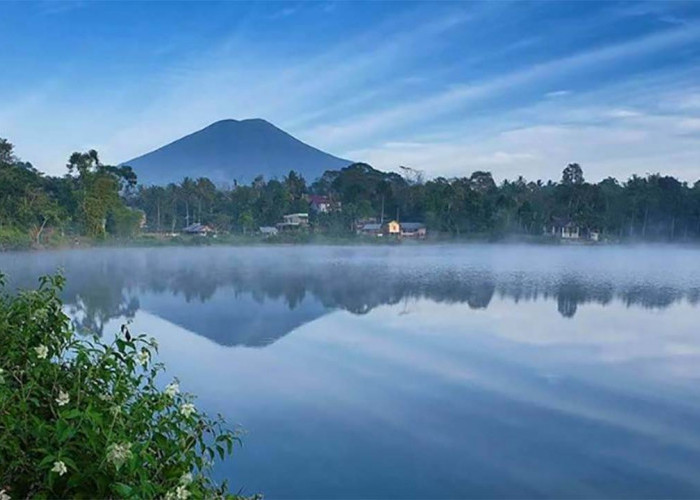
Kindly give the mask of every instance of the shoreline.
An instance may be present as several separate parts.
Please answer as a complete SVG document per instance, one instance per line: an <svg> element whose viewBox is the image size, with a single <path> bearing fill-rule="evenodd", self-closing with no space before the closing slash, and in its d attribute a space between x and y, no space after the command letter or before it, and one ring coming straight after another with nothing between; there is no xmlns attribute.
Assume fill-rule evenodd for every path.
<svg viewBox="0 0 700 500"><path fill-rule="evenodd" d="M512 245L578 247L634 247L643 245L650 246L673 246L700 249L700 241L647 241L637 240L607 241L569 240L554 239L547 236L530 236L522 237L506 236L500 237L481 235L469 237L432 237L420 239L402 238L335 237L306 235L302 238L267 238L258 236L230 235L215 237L179 235L173 237L159 236L146 236L125 239L93 240L82 237L71 242L63 241L53 245L0 247L0 253L29 252L41 252L111 248L137 248L200 247L229 246L229 247L322 246L375 247L396 246L467 245Z"/></svg>

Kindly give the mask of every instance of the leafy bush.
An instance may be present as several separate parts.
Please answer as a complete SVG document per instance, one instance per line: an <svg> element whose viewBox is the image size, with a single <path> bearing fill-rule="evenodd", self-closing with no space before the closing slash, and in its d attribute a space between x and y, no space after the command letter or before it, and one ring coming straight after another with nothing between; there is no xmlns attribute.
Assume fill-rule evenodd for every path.
<svg viewBox="0 0 700 500"><path fill-rule="evenodd" d="M19 229L11 227L0 227L0 251L5 250L25 249L31 247L32 243L32 240L28 233Z"/></svg>
<svg viewBox="0 0 700 500"><path fill-rule="evenodd" d="M106 229L109 234L119 237L132 237L137 234L140 228L140 224L144 215L142 211L133 209L122 205L117 205L107 214Z"/></svg>
<svg viewBox="0 0 700 500"><path fill-rule="evenodd" d="M180 392L177 380L172 381L163 391L158 388L155 380L165 367L151 358L158 349L155 341L142 335L129 339L121 335L108 345L96 337L80 337L76 335L58 297L65 280L60 276L41 278L39 289L12 296L3 291L0 298L0 498L169 498L198 498L231 497L225 485L216 486L209 475L215 456L223 459L240 440L236 432L227 431L221 418L211 419L197 409L191 395ZM0 274L0 289L5 287Z"/></svg>

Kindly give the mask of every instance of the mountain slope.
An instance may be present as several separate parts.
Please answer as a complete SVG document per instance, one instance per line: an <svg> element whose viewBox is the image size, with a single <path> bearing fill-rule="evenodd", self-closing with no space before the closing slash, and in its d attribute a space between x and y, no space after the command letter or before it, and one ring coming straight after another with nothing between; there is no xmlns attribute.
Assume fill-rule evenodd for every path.
<svg viewBox="0 0 700 500"><path fill-rule="evenodd" d="M302 142L266 121L261 119L225 120L216 122L201 130L177 140L156 150L123 163L132 166L143 184L166 184L170 182L179 182L186 176L193 178L207 177L218 183L236 181L249 184L257 175L264 175L266 179L285 176L292 169L301 173L310 183L326 170L343 168L352 162L328 154Z"/></svg>

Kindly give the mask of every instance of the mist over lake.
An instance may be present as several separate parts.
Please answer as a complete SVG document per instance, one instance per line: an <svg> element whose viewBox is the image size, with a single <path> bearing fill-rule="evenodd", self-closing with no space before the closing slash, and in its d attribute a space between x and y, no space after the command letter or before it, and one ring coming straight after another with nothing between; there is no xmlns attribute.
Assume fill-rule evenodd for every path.
<svg viewBox="0 0 700 500"><path fill-rule="evenodd" d="M245 428L244 445L215 472L246 493L263 492L267 498L437 498L570 497L688 498L700 496L700 329L700 254L695 247L651 246L616 246L420 245L390 246L285 246L83 250L0 254L0 271L7 275L10 288L35 286L37 276L62 269L68 281L63 294L66 311L80 329L94 331L110 340L127 320L132 331L156 336L169 375L178 376L184 389L198 394L197 406Z"/></svg>

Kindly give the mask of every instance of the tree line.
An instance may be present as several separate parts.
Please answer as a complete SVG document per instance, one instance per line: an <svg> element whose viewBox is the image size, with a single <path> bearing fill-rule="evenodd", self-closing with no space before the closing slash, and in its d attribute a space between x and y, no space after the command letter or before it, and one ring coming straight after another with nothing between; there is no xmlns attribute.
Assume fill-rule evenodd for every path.
<svg viewBox="0 0 700 500"><path fill-rule="evenodd" d="M127 201L136 185L136 176L130 167L111 166L102 164L96 151L92 150L84 153L73 153L66 164L67 172L63 177L46 176L35 169L31 163L22 161L15 156L12 144L5 139L0 138L0 247L24 243L42 244L54 237L79 236L103 238L109 235L120 236L133 235L138 228L142 214L129 206Z"/></svg>
<svg viewBox="0 0 700 500"><path fill-rule="evenodd" d="M265 180L259 176L251 184L219 189L207 179L185 179L181 184L162 187L138 187L134 203L145 212L154 230L175 229L191 220L211 224L221 229L244 232L278 222L283 214L308 211L307 194L326 195L340 210L310 215L316 230L334 234L352 234L359 220L384 218L425 223L431 232L453 235L541 235L544 228L556 220L564 220L616 240L677 241L700 238L700 181L690 185L671 176L650 174L643 177L635 175L623 183L611 177L597 183L586 182L580 164L567 165L559 182L528 181L522 177L496 184L490 172L477 171L466 177L423 180L421 175L406 169L403 174L381 172L366 164L357 163L338 171L328 171L310 185L294 170L282 179Z"/></svg>
<svg viewBox="0 0 700 500"><path fill-rule="evenodd" d="M356 163L340 170L330 170L311 183L293 170L281 179L265 179L260 175L250 183L218 186L206 178L185 178L181 183L164 186L138 186L136 175L130 167L102 165L96 151L72 154L67 163L67 174L61 177L46 176L16 157L9 141L0 138L0 235L12 230L39 244L46 232L97 237L135 235L145 221L144 230L151 232L176 232L195 222L210 225L223 232L254 233L259 227L278 223L284 214L309 211L309 195L325 195L337 209L326 213L310 213L312 231L333 235L353 235L358 221L376 219L424 222L431 233L455 236L501 237L507 235L539 235L555 220L565 220L614 240L680 241L700 239L700 181L692 184L659 174L635 175L624 181L609 177L597 183L586 182L581 165L567 164L559 181L529 181L521 177L496 183L490 172L478 171L464 177L424 179L422 173L402 166L401 173L379 171L364 163Z"/></svg>

